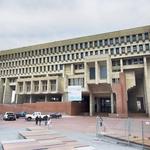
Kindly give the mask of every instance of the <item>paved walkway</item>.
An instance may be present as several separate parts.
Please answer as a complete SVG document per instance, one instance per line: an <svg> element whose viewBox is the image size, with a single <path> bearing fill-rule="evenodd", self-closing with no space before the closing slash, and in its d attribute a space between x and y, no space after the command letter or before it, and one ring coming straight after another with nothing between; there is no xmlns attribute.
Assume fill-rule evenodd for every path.
<svg viewBox="0 0 150 150"><path fill-rule="evenodd" d="M0 122L0 126L9 127L13 126L13 128L24 128L31 127L32 131L26 131L21 133L29 140L22 140L22 143L25 143L26 146L32 146L31 149L34 150L38 148L34 145L36 145L40 148L45 148L45 144L47 146L52 148L51 144L52 145L54 150L54 145L61 146L56 148L58 150L69 145L68 144L64 142L69 141L70 141L69 146L71 145L70 149L64 149L66 150L77 149L92 150L94 149L99 150L134 150L141 149L141 147L137 147L129 146L126 144L118 144L118 141L114 139L103 137L103 136L99 138L96 137L96 128L95 126L96 122L96 118L94 117L72 116L63 116L63 118L59 119L53 119L52 122L52 129L50 130L42 123L41 127L35 125L35 122L28 122L23 119L20 119L16 121L12 122L8 122L2 121ZM110 134L107 134L112 136L110 133L116 133L112 135L116 135L120 138L124 132L125 123L125 119L109 118L103 118L106 129L105 130L105 134L109 133ZM133 122L132 127L134 124L134 132L132 132L131 131L132 135L136 135L140 134L138 129L142 119L134 119ZM150 134L149 135L150 131L149 127L145 129L145 133L147 139L148 138ZM9 141L3 144L5 144L5 149L7 150L6 144L8 146ZM18 140L13 143L17 142L17 146L19 146L18 141ZM76 147L76 145L80 146L81 147ZM15 150L17 150L14 145ZM24 142L28 142L28 144L26 143ZM143 119L146 120L148 119Z"/></svg>

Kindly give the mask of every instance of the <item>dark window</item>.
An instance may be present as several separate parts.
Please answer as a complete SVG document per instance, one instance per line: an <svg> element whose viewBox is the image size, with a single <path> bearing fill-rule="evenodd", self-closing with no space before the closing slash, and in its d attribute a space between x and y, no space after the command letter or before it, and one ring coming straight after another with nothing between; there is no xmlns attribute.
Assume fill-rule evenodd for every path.
<svg viewBox="0 0 150 150"><path fill-rule="evenodd" d="M97 41L94 41L94 47L97 47L98 45Z"/></svg>
<svg viewBox="0 0 150 150"><path fill-rule="evenodd" d="M90 55L93 55L93 51L90 51Z"/></svg>
<svg viewBox="0 0 150 150"><path fill-rule="evenodd" d="M130 52L131 52L131 47L129 46L127 46L127 51Z"/></svg>
<svg viewBox="0 0 150 150"><path fill-rule="evenodd" d="M139 51L143 51L143 45L139 45Z"/></svg>
<svg viewBox="0 0 150 150"><path fill-rule="evenodd" d="M99 46L103 46L103 44L102 40L99 40Z"/></svg>
<svg viewBox="0 0 150 150"><path fill-rule="evenodd" d="M132 41L135 42L136 40L136 35L132 35Z"/></svg>
<svg viewBox="0 0 150 150"><path fill-rule="evenodd" d="M90 48L94 47L93 46L93 42L91 41L88 43L90 44Z"/></svg>
<svg viewBox="0 0 150 150"><path fill-rule="evenodd" d="M110 42L110 44L113 45L113 39L111 37Z"/></svg>
<svg viewBox="0 0 150 150"><path fill-rule="evenodd" d="M88 43L86 42L84 44L86 49L88 47Z"/></svg>
<svg viewBox="0 0 150 150"><path fill-rule="evenodd" d="M130 36L126 36L126 41L129 42L130 42Z"/></svg>
<svg viewBox="0 0 150 150"><path fill-rule="evenodd" d="M145 49L148 50L150 49L150 48L149 44L145 44Z"/></svg>
<svg viewBox="0 0 150 150"><path fill-rule="evenodd" d="M101 67L100 65L100 79L106 79L107 77L107 69L106 65L102 65Z"/></svg>
<svg viewBox="0 0 150 150"><path fill-rule="evenodd" d="M121 47L121 53L125 53L125 47Z"/></svg>
<svg viewBox="0 0 150 150"><path fill-rule="evenodd" d="M113 56L114 53L114 48L111 48L110 51Z"/></svg>
<svg viewBox="0 0 150 150"><path fill-rule="evenodd" d="M115 38L115 44L119 44L119 38Z"/></svg>
<svg viewBox="0 0 150 150"><path fill-rule="evenodd" d="M125 41L124 37L122 36L120 40L121 40L121 43L124 43Z"/></svg>
<svg viewBox="0 0 150 150"><path fill-rule="evenodd" d="M147 31L145 34L144 32L145 39L149 39L149 33Z"/></svg>
<svg viewBox="0 0 150 150"><path fill-rule="evenodd" d="M106 38L104 41L105 46L109 45L108 44L108 40Z"/></svg>
<svg viewBox="0 0 150 150"><path fill-rule="evenodd" d="M142 35L143 34L138 34L138 40L143 40Z"/></svg>
<svg viewBox="0 0 150 150"><path fill-rule="evenodd" d="M116 48L116 54L119 54L119 48Z"/></svg>
<svg viewBox="0 0 150 150"><path fill-rule="evenodd" d="M81 57L82 59L83 57L83 52L80 53Z"/></svg>
<svg viewBox="0 0 150 150"><path fill-rule="evenodd" d="M135 45L133 45L133 51L137 51L137 46Z"/></svg>
<svg viewBox="0 0 150 150"><path fill-rule="evenodd" d="M80 43L80 49L83 49L83 43Z"/></svg>
<svg viewBox="0 0 150 150"><path fill-rule="evenodd" d="M95 67L90 67L89 69L90 77L91 81L93 79L95 79Z"/></svg>

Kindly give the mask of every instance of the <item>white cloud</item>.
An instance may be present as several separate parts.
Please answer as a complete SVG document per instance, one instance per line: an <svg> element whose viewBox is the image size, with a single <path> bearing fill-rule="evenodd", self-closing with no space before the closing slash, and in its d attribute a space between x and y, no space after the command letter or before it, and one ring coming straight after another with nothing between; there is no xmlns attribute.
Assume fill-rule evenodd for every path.
<svg viewBox="0 0 150 150"><path fill-rule="evenodd" d="M4 0L0 0L0 49L7 49L11 48L18 47L51 41L68 38L70 38L92 34L96 34L106 32L139 26L146 25L150 24L150 12L149 14L150 1L148 0L99 0L36 0Z"/></svg>

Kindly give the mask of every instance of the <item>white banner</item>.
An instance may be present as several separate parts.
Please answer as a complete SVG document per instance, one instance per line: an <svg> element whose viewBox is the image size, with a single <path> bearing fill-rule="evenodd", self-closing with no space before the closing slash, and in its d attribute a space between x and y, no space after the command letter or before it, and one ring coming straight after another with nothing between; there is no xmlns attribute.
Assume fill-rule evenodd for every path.
<svg viewBox="0 0 150 150"><path fill-rule="evenodd" d="M81 101L82 99L82 90L81 86L68 86L68 100L71 101Z"/></svg>

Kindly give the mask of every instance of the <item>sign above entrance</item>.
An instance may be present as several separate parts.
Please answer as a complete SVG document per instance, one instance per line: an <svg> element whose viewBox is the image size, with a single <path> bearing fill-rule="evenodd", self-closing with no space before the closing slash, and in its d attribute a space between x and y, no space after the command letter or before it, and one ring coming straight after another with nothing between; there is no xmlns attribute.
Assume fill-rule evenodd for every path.
<svg viewBox="0 0 150 150"><path fill-rule="evenodd" d="M68 100L71 101L81 101L82 99L82 98L81 94L82 90L81 86L68 86Z"/></svg>

